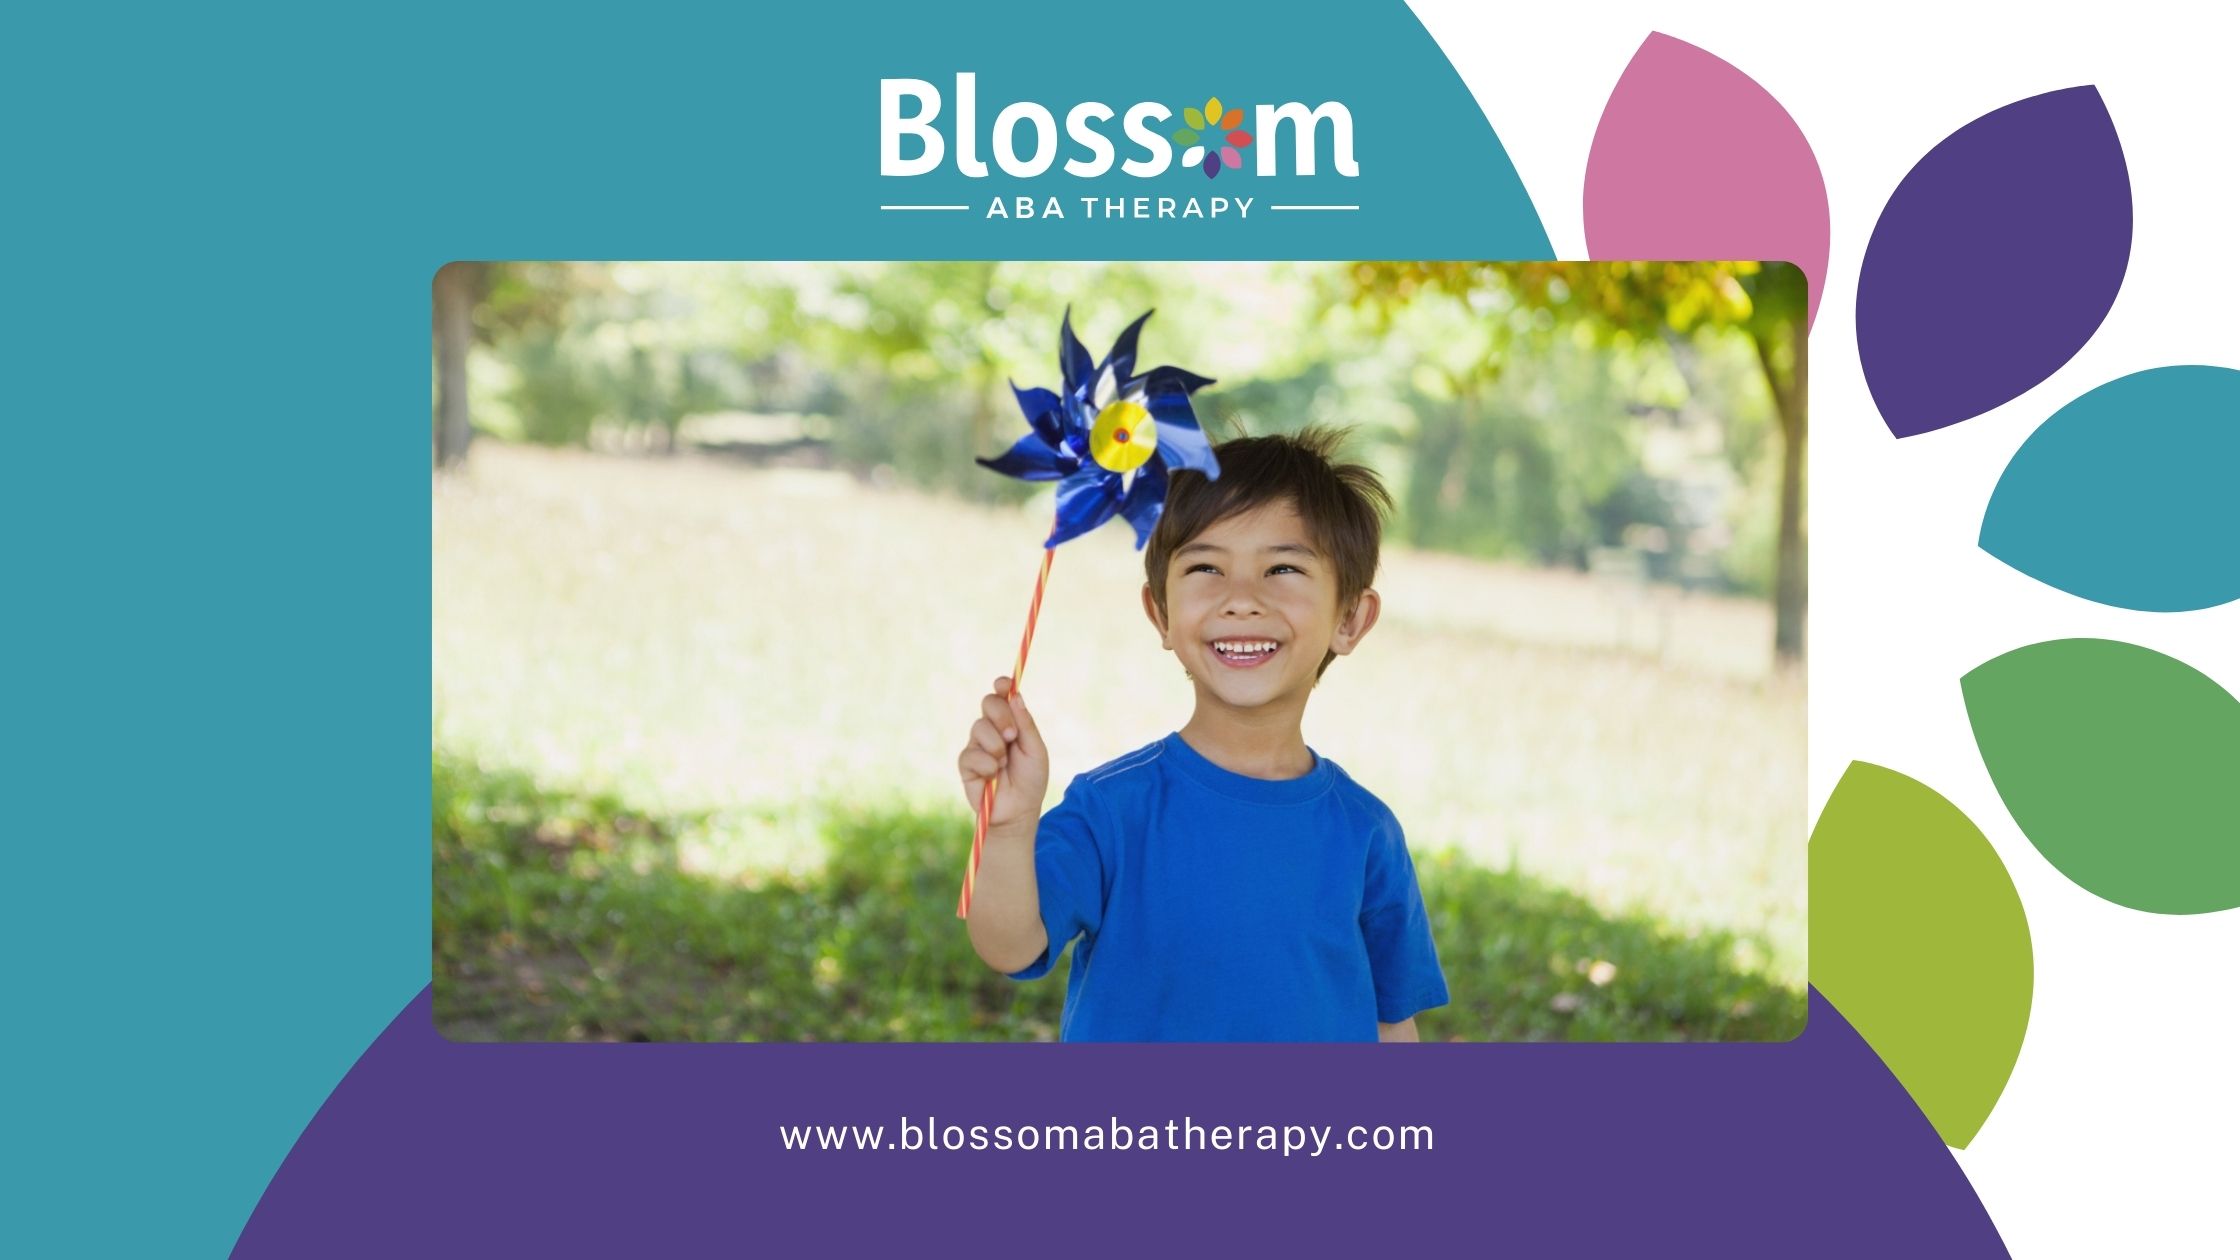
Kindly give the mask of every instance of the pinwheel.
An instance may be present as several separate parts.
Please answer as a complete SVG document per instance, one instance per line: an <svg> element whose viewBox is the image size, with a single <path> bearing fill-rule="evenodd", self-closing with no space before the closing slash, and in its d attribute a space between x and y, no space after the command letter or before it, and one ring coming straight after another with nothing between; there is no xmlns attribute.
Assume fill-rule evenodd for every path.
<svg viewBox="0 0 2240 1260"><path fill-rule="evenodd" d="M1191 468L1216 479L1220 471L1210 441L1197 422L1189 395L1214 381L1177 367L1161 366L1136 374L1137 343L1149 311L1125 328L1101 363L1093 360L1070 326L1070 309L1062 320L1059 346L1062 392L1012 387L1030 428L1005 454L976 461L995 471L1027 481L1058 481L1055 520L1044 551L1010 687L1015 693L1024 670L1054 552L1059 544L1087 533L1118 515L1134 528L1138 550L1145 545L1163 509L1171 471ZM995 791L992 780L985 786L977 816L972 852L957 908L958 917L967 918Z"/></svg>

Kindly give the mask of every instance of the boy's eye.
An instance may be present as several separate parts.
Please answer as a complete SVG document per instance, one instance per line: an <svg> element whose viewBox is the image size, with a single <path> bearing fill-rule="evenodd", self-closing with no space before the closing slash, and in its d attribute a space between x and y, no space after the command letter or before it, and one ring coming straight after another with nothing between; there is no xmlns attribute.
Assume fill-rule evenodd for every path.
<svg viewBox="0 0 2240 1260"><path fill-rule="evenodd" d="M1286 563L1273 566L1269 571L1271 574L1284 571L1297 572L1303 572L1294 566Z"/></svg>
<svg viewBox="0 0 2240 1260"><path fill-rule="evenodd" d="M1212 564L1203 562L1189 566L1186 570L1186 574L1200 572L1218 572Z"/></svg>

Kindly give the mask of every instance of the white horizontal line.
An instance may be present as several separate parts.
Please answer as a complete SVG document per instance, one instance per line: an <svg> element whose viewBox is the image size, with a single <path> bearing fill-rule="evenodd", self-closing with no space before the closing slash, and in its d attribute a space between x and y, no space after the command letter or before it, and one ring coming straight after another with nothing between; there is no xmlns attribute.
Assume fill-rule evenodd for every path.
<svg viewBox="0 0 2240 1260"><path fill-rule="evenodd" d="M1270 210L1287 211L1355 211L1360 209L1360 205L1270 205Z"/></svg>
<svg viewBox="0 0 2240 1260"><path fill-rule="evenodd" d="M963 211L970 208L965 205L882 205L878 208L884 211Z"/></svg>

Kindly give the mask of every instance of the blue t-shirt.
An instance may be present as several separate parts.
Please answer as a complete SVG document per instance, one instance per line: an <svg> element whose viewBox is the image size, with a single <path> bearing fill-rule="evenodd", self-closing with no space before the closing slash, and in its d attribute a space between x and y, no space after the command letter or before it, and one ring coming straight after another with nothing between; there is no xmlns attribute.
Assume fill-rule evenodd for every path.
<svg viewBox="0 0 2240 1260"><path fill-rule="evenodd" d="M1390 809L1326 758L1300 778L1275 781L1246 777L1218 767L1173 734L1073 779L1060 803L1040 819L1034 851L1040 909L1049 944L1042 957L1012 977L1025 980L1046 974L1077 936L1060 1035L1067 1041L1375 1041L1378 1021L1397 1022L1449 1000L1403 831Z"/></svg>

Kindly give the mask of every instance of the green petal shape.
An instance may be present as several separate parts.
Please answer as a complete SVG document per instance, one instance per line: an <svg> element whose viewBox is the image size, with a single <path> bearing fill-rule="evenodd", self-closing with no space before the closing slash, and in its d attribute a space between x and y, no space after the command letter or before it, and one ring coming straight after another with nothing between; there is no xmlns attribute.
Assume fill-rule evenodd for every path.
<svg viewBox="0 0 2240 1260"><path fill-rule="evenodd" d="M1896 772L1864 762L1851 763L1824 808L1809 845L1809 970L1812 984L1852 1023L1906 1088L1948 1146L1965 1148L1989 1115L2013 1069L2028 1021L2034 971L2028 925L2017 893L1996 851L1966 815L1927 786Z"/></svg>
<svg viewBox="0 0 2240 1260"><path fill-rule="evenodd" d="M1199 133L1186 127L1177 129L1172 135L1172 139L1178 144L1187 146L1196 144L1199 139Z"/></svg>
<svg viewBox="0 0 2240 1260"><path fill-rule="evenodd" d="M1204 116L1197 107L1187 107L1184 112L1185 121L1190 128L1201 129L1207 125Z"/></svg>
<svg viewBox="0 0 2240 1260"><path fill-rule="evenodd" d="M2079 887L2116 904L2153 913L2192 914L2240 907L2240 703L2213 680L2173 657L2112 639L2076 638L2029 645L1982 663L1961 680L1978 750L2012 818L2042 855Z"/></svg>

